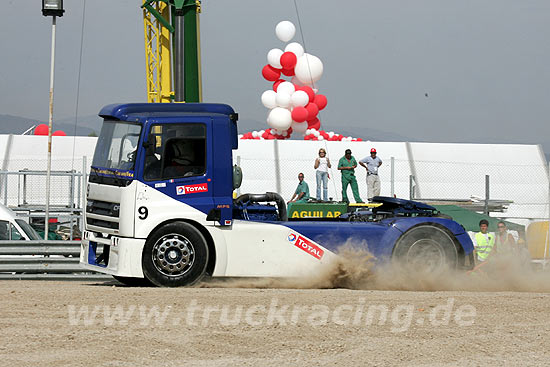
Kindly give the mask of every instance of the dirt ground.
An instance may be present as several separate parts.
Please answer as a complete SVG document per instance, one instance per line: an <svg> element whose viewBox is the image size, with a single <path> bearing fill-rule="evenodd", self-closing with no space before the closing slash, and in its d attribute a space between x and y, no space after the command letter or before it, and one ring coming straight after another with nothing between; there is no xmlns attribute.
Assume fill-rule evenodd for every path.
<svg viewBox="0 0 550 367"><path fill-rule="evenodd" d="M366 365L546 365L550 359L550 293L445 291L430 292L330 289L268 289L204 287L170 289L125 287L113 281L102 282L0 281L0 288L0 366L221 366L235 365L262 366L334 365L341 366Z"/></svg>

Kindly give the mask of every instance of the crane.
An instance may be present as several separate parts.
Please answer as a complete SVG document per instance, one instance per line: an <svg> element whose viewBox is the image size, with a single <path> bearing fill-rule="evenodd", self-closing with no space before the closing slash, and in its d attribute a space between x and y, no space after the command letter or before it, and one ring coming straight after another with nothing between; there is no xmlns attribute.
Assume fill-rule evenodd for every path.
<svg viewBox="0 0 550 367"><path fill-rule="evenodd" d="M200 30L199 16L201 9L201 0L145 0L141 6L143 11L146 69L147 101L151 103L190 102L202 102L202 97L200 59Z"/></svg>

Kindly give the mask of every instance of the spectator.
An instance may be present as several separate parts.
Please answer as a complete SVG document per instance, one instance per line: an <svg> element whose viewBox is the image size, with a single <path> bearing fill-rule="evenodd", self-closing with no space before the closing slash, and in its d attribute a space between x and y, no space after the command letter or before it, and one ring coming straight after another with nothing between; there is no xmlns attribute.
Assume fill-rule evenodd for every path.
<svg viewBox="0 0 550 367"><path fill-rule="evenodd" d="M370 149L370 155L360 160L359 164L367 170L367 175L366 179L367 187L368 200L371 201L374 196L380 196L380 186L381 188L380 180L378 174L378 169L382 164L382 160L377 156L377 152L375 148Z"/></svg>
<svg viewBox="0 0 550 367"><path fill-rule="evenodd" d="M321 183L323 187L323 201L328 201L328 168L331 168L331 164L329 159L326 155L325 149L321 148L319 151L319 157L315 159L314 167L316 170L316 181L317 187L316 196L317 200L321 201Z"/></svg>
<svg viewBox="0 0 550 367"><path fill-rule="evenodd" d="M338 168L341 172L342 178L342 200L349 203L349 200L347 196L347 189L348 185L351 185L353 195L356 203L363 203L359 195L358 187L356 178L353 170L357 167L357 163L350 149L347 149L344 156L339 160Z"/></svg>
<svg viewBox="0 0 550 367"><path fill-rule="evenodd" d="M297 186L296 190L291 199L289 202L298 202L298 203L302 202L307 202L309 199L309 189L308 185L304 180L304 174L300 172L298 176L299 182Z"/></svg>
<svg viewBox="0 0 550 367"><path fill-rule="evenodd" d="M516 242L512 234L508 232L507 226L503 221L499 221L497 225L498 230L496 234L495 243L495 251L500 252L510 252L516 249Z"/></svg>
<svg viewBox="0 0 550 367"><path fill-rule="evenodd" d="M489 222L483 218L479 223L480 230L481 231L475 234L475 244L474 242L475 250L476 255L479 262L483 262L487 261L494 248L495 240L494 234L488 233L488 228Z"/></svg>

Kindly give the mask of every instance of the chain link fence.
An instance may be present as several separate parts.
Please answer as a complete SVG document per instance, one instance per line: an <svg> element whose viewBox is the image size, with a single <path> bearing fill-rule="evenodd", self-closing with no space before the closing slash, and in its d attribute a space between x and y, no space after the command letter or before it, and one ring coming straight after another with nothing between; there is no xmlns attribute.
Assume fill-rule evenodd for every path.
<svg viewBox="0 0 550 367"><path fill-rule="evenodd" d="M488 165L481 163L434 161L414 161L388 158L379 169L382 196L393 196L430 202L453 203L471 203L483 206L487 194L493 210L504 210L498 215L504 218L539 220L547 220L549 216L549 199L548 168L541 164L510 165L505 163ZM243 184L238 193L278 192L284 199L289 200L294 192L298 183L297 175L303 172L312 198L317 196L314 159L298 156L292 159L278 160L235 156L235 163L240 165L243 171ZM338 159L332 159L332 167L329 171L328 196L338 202L342 197L341 173L337 169ZM367 200L366 170L359 165L355 170L361 198ZM348 197L352 198L350 188L348 188Z"/></svg>

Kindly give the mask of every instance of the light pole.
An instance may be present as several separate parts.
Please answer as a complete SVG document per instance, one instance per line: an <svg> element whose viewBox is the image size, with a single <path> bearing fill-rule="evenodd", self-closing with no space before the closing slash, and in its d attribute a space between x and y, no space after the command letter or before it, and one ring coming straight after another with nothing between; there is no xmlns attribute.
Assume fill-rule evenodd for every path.
<svg viewBox="0 0 550 367"><path fill-rule="evenodd" d="M45 226L44 239L48 240L49 224L49 209L50 187L51 165L51 155L52 135L53 113L54 80L55 50L55 38L56 18L57 16L62 17L65 10L63 8L63 0L42 0L42 14L45 16L52 16L52 28L51 51L50 85L49 98L49 118L48 141L48 156L47 163L46 186L46 198L45 221Z"/></svg>

